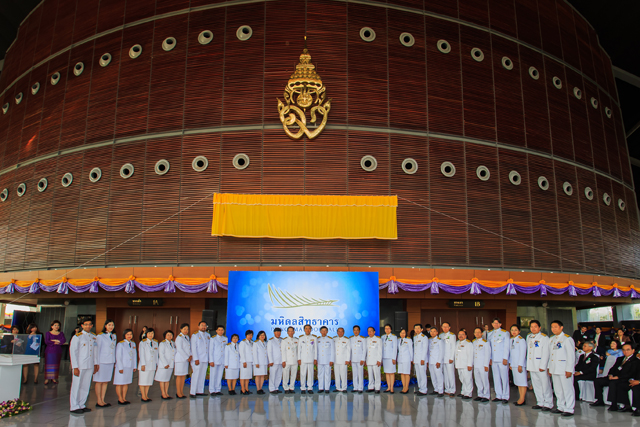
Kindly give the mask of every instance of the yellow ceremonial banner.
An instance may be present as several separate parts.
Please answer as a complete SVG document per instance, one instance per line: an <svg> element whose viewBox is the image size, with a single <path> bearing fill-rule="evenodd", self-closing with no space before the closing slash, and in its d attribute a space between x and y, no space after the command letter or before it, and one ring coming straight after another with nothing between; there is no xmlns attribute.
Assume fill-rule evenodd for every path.
<svg viewBox="0 0 640 427"><path fill-rule="evenodd" d="M396 212L398 203L397 196L334 196L225 194L215 193L213 207L212 236L288 238L326 239L397 239L397 225Z"/></svg>

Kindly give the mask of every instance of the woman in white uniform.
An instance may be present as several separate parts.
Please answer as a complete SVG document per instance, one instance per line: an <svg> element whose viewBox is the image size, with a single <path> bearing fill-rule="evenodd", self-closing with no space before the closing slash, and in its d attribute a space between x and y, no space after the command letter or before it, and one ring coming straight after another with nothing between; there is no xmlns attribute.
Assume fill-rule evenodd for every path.
<svg viewBox="0 0 640 427"><path fill-rule="evenodd" d="M398 349L398 338L391 332L392 328L390 324L386 324L384 327L385 334L381 338L383 348L382 351L382 363L386 379L387 389L383 392L393 394L394 387Z"/></svg>
<svg viewBox="0 0 640 427"><path fill-rule="evenodd" d="M140 342L139 357L139 386L141 393L141 402L148 402L153 401L148 398L148 394L150 386L153 385L154 377L158 362L158 342L154 339L155 335L155 332L153 328L148 328L146 332L146 338Z"/></svg>
<svg viewBox="0 0 640 427"><path fill-rule="evenodd" d="M249 382L253 375L253 343L252 339L253 335L253 330L247 330L245 333L246 338L239 344L240 362L240 374L241 394L246 395L252 394L248 389Z"/></svg>
<svg viewBox="0 0 640 427"><path fill-rule="evenodd" d="M162 395L162 399L166 400L173 399L168 394L169 383L174 369L176 349L173 340L173 331L168 330L163 333L163 341L159 344L158 357L159 360L157 370L155 377L155 381L159 382Z"/></svg>
<svg viewBox="0 0 640 427"><path fill-rule="evenodd" d="M399 334L400 338L398 341L398 353L397 360L398 372L401 376L403 387L402 391L399 393L407 394L409 386L411 372L411 368L413 360L413 341L407 337L407 332L403 327Z"/></svg>
<svg viewBox="0 0 640 427"><path fill-rule="evenodd" d="M268 359L267 350L266 334L263 330L258 333L257 339L252 348L254 365L255 382L257 389L257 394L265 394L264 390L262 390L265 378L267 374Z"/></svg>
<svg viewBox="0 0 640 427"><path fill-rule="evenodd" d="M526 391L528 387L526 366L527 348L526 340L520 336L520 329L517 325L513 325L510 330L511 336L511 347L509 357L509 366L513 376L514 384L518 387L519 393L519 398L515 405L517 406L521 406L525 404Z"/></svg>
<svg viewBox="0 0 640 427"><path fill-rule="evenodd" d="M112 404L104 402L108 383L111 382L114 370L117 338L115 331L115 324L111 319L107 319L103 327L102 333L98 335L96 340L97 344L97 363L100 369L93 376L93 381L95 384L95 391L97 400L96 407L108 407Z"/></svg>
<svg viewBox="0 0 640 427"><path fill-rule="evenodd" d="M116 371L114 377L114 383L116 390L119 405L126 405L131 403L125 399L128 389L128 385L132 383L133 372L136 371L136 364L137 356L136 345L133 341L133 333L131 329L126 329L123 333L124 339L117 344L116 349Z"/></svg>
<svg viewBox="0 0 640 427"><path fill-rule="evenodd" d="M225 378L227 382L229 393L231 395L236 395L235 389L236 383L239 377L240 367L240 358L238 344L239 337L236 333L231 336L231 342L226 345L225 352Z"/></svg>
<svg viewBox="0 0 640 427"><path fill-rule="evenodd" d="M176 349L174 373L176 378L176 396L178 399L182 399L186 398L183 391L185 380L188 373L189 365L192 359L191 351L191 347L189 335L189 323L183 323L180 327L180 333L176 339L175 344Z"/></svg>

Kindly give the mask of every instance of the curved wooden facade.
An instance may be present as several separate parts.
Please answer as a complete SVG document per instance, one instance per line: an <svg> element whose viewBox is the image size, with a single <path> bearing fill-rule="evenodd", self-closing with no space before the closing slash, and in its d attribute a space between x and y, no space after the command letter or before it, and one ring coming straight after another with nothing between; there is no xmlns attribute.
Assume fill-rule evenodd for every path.
<svg viewBox="0 0 640 427"><path fill-rule="evenodd" d="M226 3L200 0L113 0L45 0L21 25L17 39L8 52L0 81L0 104L8 103L7 114L0 114L0 190L7 188L9 197L0 204L0 272L78 266L235 264L449 266L559 271L638 277L640 231L630 166L610 60L599 45L594 30L563 0L464 0L361 2L287 0ZM398 241L322 241L216 238L210 236L211 199L205 199L212 191L275 194L398 194ZM302 50L304 34L313 60L333 101L327 129L315 140L292 141L283 133L276 104ZM250 156L250 167L236 170L231 161L238 152ZM363 155L374 155L379 166L368 173L359 166ZM400 166L406 157L417 160L418 172L407 175ZM206 156L210 166L202 173L191 168L194 157ZM170 161L169 173L157 176L153 167L160 158ZM243 24L252 27L252 38L240 42L235 33ZM448 160L457 168L454 177L443 176L440 165ZM376 39L368 43L359 37L363 26L375 30ZM120 178L120 167L129 162L136 168L132 177ZM415 37L415 45L406 48L399 39L406 31ZM210 30L214 39L207 45L198 43L198 34ZM479 165L487 167L491 175L485 182L476 176ZM170 52L161 47L167 36L178 40ZM101 167L102 179L92 183L89 172ZM446 39L452 51L442 54L437 41ZM142 55L131 59L129 49L140 43ZM519 186L509 182L512 170L522 177ZM61 178L72 172L73 184L64 188ZM105 52L113 57L106 67L98 63ZM140 237L127 240L182 210ZM36 184L45 177L49 186L40 193ZM485 59L477 61L470 52L480 48ZM537 183L542 175L550 185L545 191ZM78 62L85 67L79 76L73 72ZM594 190L592 201L585 196L586 186ZM21 183L27 186L23 197L16 194ZM57 71L61 75L55 86L50 79ZM564 183L572 185L572 195L565 194ZM512 70L502 64L505 56L512 62Z"/></svg>

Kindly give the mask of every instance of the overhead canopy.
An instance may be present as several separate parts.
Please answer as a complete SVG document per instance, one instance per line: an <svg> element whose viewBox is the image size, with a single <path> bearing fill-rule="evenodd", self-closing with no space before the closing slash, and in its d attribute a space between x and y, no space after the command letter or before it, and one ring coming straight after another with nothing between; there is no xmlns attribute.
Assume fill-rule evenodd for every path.
<svg viewBox="0 0 640 427"><path fill-rule="evenodd" d="M396 211L398 203L397 196L327 196L305 195L269 195L223 194L214 194L213 209L212 236L252 237L324 239L397 239L397 226Z"/></svg>

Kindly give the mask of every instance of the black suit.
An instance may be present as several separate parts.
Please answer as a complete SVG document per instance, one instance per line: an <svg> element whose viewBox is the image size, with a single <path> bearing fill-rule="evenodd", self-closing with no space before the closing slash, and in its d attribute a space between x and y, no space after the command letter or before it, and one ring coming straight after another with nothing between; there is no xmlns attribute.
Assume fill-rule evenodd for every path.
<svg viewBox="0 0 640 427"><path fill-rule="evenodd" d="M625 405L629 405L628 396L628 392L630 388L628 379L637 377L637 372L640 365L640 360L633 355L625 361L626 356L618 357L615 363L609 372L609 376L617 377L618 379L611 380L607 377L603 378L597 378L595 381L595 396L598 402L603 402L603 388L609 385L608 397L614 408L619 403Z"/></svg>
<svg viewBox="0 0 640 427"><path fill-rule="evenodd" d="M604 334L605 333L601 333L596 342L596 337L594 334L593 340L597 347L604 349L603 351L606 351L606 338Z"/></svg>
<svg viewBox="0 0 640 427"><path fill-rule="evenodd" d="M598 368L600 361L599 356L592 351L586 358L584 354L580 356L579 360L575 368L575 372L581 372L581 375L574 375L574 387L576 399L579 395L579 390L578 381L595 381L598 372Z"/></svg>

